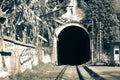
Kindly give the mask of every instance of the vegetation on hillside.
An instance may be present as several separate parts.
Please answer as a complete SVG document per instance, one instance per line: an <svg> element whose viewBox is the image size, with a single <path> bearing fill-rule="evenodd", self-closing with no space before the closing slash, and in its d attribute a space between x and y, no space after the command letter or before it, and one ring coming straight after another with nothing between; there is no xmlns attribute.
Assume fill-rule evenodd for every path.
<svg viewBox="0 0 120 80"><path fill-rule="evenodd" d="M54 31L55 28L62 24L54 20L59 19L60 16L66 12L67 5L69 4L70 0L0 0L0 32L1 36L7 36L22 42L24 42L28 44L33 44L39 46L52 46ZM84 10L86 17L81 21L79 23L84 25L88 30L90 34L90 38L93 39L94 43L94 47L95 53L98 53L101 46L102 48L103 53L109 53L110 51L110 43L114 41L120 41L120 17L120 13L117 13L114 8L112 4L111 0L77 0L78 2L78 7ZM42 36L44 38L49 42L47 44L45 41L38 37L38 35ZM61 19L61 22L65 22L67 20ZM102 35L101 37L100 35L100 30ZM100 42L101 39L101 44Z"/></svg>
<svg viewBox="0 0 120 80"><path fill-rule="evenodd" d="M111 47L111 42L120 41L120 26L119 26L120 24L119 19L120 21L118 13L117 14L114 7L113 9L113 6L111 2L111 0L103 0L105 1L99 0L88 0L88 1L86 0L87 9L86 12L86 18L82 21L83 25L87 27L87 28L90 33L90 35L94 42L93 44L94 46L94 53L106 55L111 55L109 54L111 50L110 51ZM102 48L101 51L103 53L100 53L100 48ZM106 53L108 54L105 54Z"/></svg>

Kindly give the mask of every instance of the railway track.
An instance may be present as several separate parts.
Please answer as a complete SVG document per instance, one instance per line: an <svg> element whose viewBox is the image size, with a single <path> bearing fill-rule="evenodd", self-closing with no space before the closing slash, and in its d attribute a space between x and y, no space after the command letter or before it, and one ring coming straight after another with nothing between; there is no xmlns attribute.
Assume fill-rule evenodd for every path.
<svg viewBox="0 0 120 80"><path fill-rule="evenodd" d="M67 68L67 66L65 66L58 75L55 80L61 80L63 75L64 75L65 72Z"/></svg>
<svg viewBox="0 0 120 80"><path fill-rule="evenodd" d="M40 72L40 70L37 71L33 73L29 73L27 76L26 73L22 76L20 78L20 76L14 79L15 78L7 79L0 79L1 80L18 80L16 79L23 80L106 80L99 75L93 71L87 66L73 66L68 65L64 66L54 66L50 68L50 67L43 68L45 69L44 72Z"/></svg>
<svg viewBox="0 0 120 80"><path fill-rule="evenodd" d="M57 76L55 80L105 80L105 79L101 77L101 76L90 69L86 66L65 66Z"/></svg>

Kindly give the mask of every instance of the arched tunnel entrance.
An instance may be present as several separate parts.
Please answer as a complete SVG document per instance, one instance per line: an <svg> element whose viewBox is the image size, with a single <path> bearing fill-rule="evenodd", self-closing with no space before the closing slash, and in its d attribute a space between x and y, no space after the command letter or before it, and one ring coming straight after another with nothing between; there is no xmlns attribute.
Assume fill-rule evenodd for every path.
<svg viewBox="0 0 120 80"><path fill-rule="evenodd" d="M58 36L57 43L57 61L58 65L79 65L85 63L90 60L90 41L89 36L86 30L85 31L82 27L71 25L61 30L62 31L58 34L57 38Z"/></svg>

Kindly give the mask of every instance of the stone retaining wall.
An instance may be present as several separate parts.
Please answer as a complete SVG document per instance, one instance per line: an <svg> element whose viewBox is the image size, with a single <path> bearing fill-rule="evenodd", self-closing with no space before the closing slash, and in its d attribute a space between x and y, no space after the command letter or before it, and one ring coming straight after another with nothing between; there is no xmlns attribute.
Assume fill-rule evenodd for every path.
<svg viewBox="0 0 120 80"><path fill-rule="evenodd" d="M22 72L27 69L32 69L32 66L36 66L38 63L38 51L35 46L30 45L21 43L21 42L14 41L6 39L0 39L0 72L3 71L10 73L15 73Z"/></svg>

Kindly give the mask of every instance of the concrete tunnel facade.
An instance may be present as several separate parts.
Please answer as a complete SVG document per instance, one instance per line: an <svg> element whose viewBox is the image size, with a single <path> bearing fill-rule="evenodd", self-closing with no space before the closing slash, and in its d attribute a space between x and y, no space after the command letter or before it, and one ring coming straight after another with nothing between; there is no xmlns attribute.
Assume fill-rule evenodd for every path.
<svg viewBox="0 0 120 80"><path fill-rule="evenodd" d="M90 59L90 40L89 35L87 31L82 25L75 23L67 23L69 24L65 24L57 28L56 27L54 39L53 52L52 61L57 65L78 65L88 62Z"/></svg>

